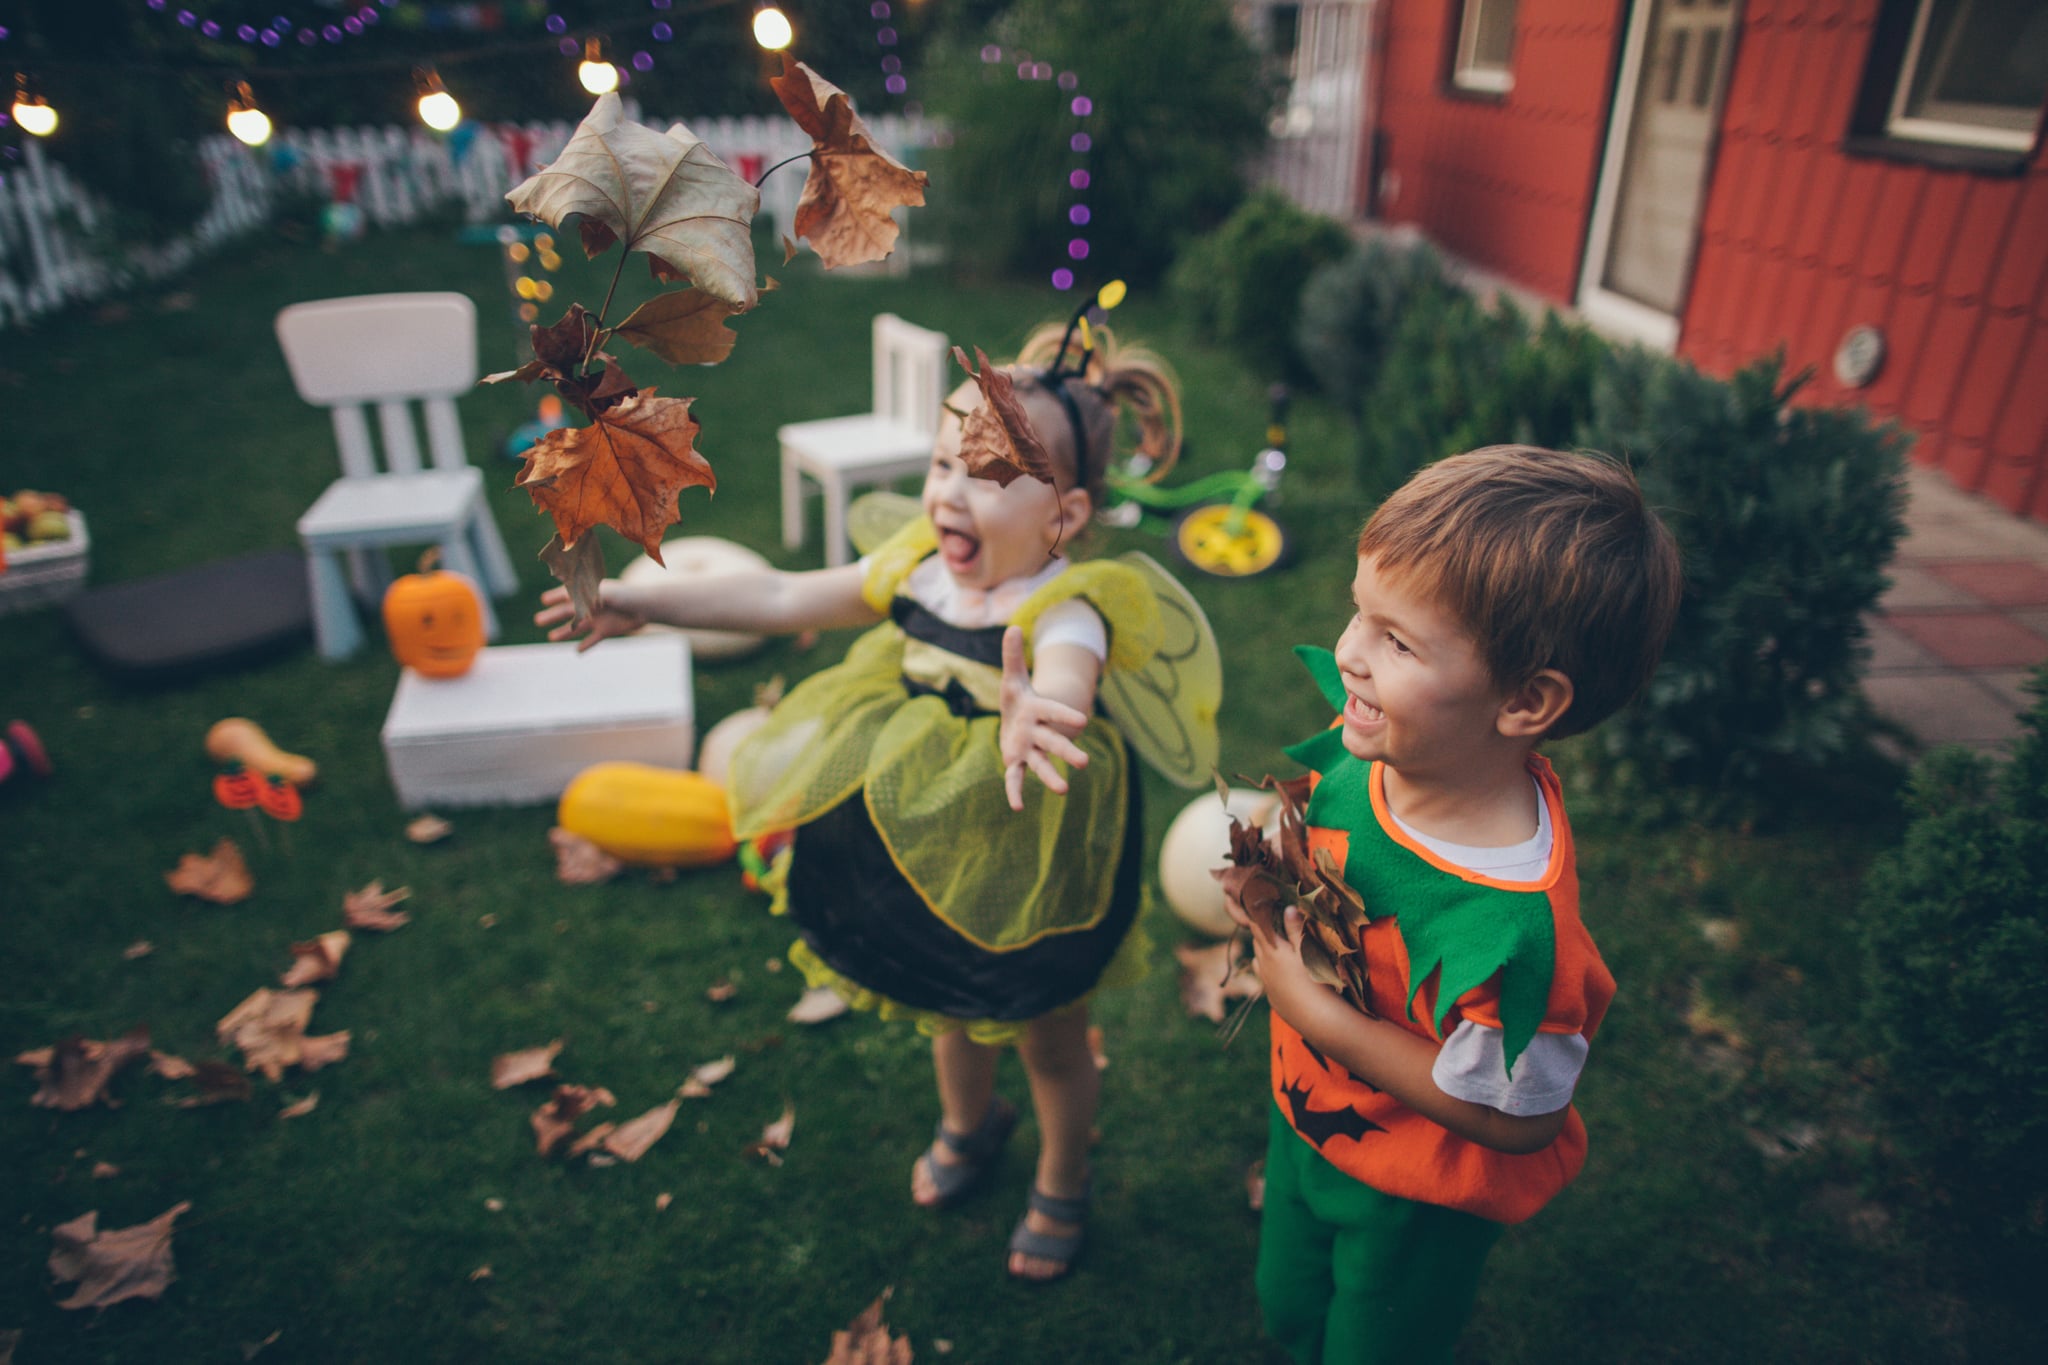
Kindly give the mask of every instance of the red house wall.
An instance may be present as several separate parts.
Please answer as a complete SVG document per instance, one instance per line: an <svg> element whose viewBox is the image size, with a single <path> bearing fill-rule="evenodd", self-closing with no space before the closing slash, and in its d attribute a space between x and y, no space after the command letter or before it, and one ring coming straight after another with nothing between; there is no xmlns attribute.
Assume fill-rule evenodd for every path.
<svg viewBox="0 0 2048 1365"><path fill-rule="evenodd" d="M1711 372L1726 373L1782 345L1790 369L1817 367L1804 399L1819 404L1860 403L1918 433L1913 458L2017 511L2048 519L2048 164L2038 146L2023 175L1986 175L1839 152L1867 56L1879 0L1745 0L1692 285L1682 323L1679 352ZM1873 384L1845 389L1832 376L1831 359L1844 333L1861 323L1879 327L1887 343L1887 359Z"/></svg>
<svg viewBox="0 0 2048 1365"><path fill-rule="evenodd" d="M1521 0L1513 59L1514 89L1501 98L1448 93L1458 0L1393 0L1383 34L1379 109L1380 169L1377 216L1385 221L1414 224L1451 253L1497 271L1560 302L1572 296L1590 212L1621 31L1622 0Z"/></svg>

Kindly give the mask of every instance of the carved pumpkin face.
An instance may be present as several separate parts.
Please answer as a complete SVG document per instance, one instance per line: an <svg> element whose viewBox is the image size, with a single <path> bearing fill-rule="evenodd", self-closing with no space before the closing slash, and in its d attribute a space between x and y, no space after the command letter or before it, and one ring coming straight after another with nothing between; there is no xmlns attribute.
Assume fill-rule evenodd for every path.
<svg viewBox="0 0 2048 1365"><path fill-rule="evenodd" d="M394 581L384 597L383 612L387 636L395 659L426 677L444 678L460 676L469 670L485 641L482 605L476 589L465 576L442 569L402 576Z"/></svg>

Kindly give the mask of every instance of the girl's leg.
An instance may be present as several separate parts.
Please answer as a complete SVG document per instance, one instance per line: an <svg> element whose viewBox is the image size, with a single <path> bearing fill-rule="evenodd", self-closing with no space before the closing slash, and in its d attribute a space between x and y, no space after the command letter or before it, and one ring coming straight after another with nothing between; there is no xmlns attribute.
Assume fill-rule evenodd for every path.
<svg viewBox="0 0 2048 1365"><path fill-rule="evenodd" d="M993 1097L998 1050L973 1041L963 1029L954 1029L933 1038L933 1058L944 1127L951 1133L962 1136L976 1132L988 1114ZM937 1204L941 1194L929 1175L924 1159L913 1166L912 1190L914 1202L927 1207ZM931 1162L951 1166L966 1160L944 1143L934 1142L926 1154Z"/></svg>
<svg viewBox="0 0 2048 1365"><path fill-rule="evenodd" d="M1019 1046L1041 1132L1041 1150L1035 1174L1036 1186L1045 1195L1065 1199L1081 1198L1089 1185L1089 1148L1100 1095L1100 1077L1087 1041L1088 1014L1084 1005L1033 1020ZM1011 1252L1009 1273L1028 1279L1054 1279L1068 1270L1065 1264ZM1075 1224L1057 1221L1034 1209L1027 1213L1026 1224L1036 1232L1067 1237L1080 1230Z"/></svg>

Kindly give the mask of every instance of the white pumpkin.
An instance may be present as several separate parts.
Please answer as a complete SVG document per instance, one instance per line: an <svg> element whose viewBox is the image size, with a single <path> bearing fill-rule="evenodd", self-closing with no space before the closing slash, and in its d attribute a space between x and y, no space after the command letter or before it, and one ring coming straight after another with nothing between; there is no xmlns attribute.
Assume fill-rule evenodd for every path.
<svg viewBox="0 0 2048 1365"><path fill-rule="evenodd" d="M721 785L726 785L731 757L741 742L756 731L769 718L769 707L756 705L729 714L716 723L705 735L699 749L697 770L701 775Z"/></svg>
<svg viewBox="0 0 2048 1365"><path fill-rule="evenodd" d="M617 576L625 583L654 582L671 575L697 581L730 572L773 567L763 556L744 546L717 537L691 536L663 542L663 565L644 555L629 563ZM693 660L700 662L733 659L752 652L764 644L765 636L750 633L702 629L680 629L651 623L645 631L674 631L688 638Z"/></svg>
<svg viewBox="0 0 2048 1365"><path fill-rule="evenodd" d="M1162 840L1159 874L1162 892L1176 915L1193 929L1215 939L1227 938L1236 927L1228 912L1222 888L1210 873L1229 864L1229 826L1231 817L1263 828L1278 807L1278 796L1258 789L1232 788L1227 806L1214 790L1196 797L1175 817Z"/></svg>

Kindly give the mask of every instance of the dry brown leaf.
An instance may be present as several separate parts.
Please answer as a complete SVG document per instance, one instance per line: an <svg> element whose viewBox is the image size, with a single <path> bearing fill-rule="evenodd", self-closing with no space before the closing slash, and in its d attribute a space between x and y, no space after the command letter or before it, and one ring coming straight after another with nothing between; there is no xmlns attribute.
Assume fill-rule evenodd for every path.
<svg viewBox="0 0 2048 1365"><path fill-rule="evenodd" d="M605 576L603 552L599 538L594 534L586 534L572 546L565 546L560 535L556 533L543 547L540 557L555 577L568 590L578 624L589 621L599 609L601 586Z"/></svg>
<svg viewBox="0 0 2048 1365"><path fill-rule="evenodd" d="M1181 964L1180 993L1182 1004L1189 1017L1205 1017L1219 1023L1225 1020L1227 1000L1234 998L1256 999L1262 989L1255 972L1248 966L1236 966L1233 942L1226 941L1208 945L1176 944L1175 955Z"/></svg>
<svg viewBox="0 0 2048 1365"><path fill-rule="evenodd" d="M351 1032L344 1030L332 1034L316 1036L305 1036L300 1039L300 1053L299 1064L302 1070L312 1072L345 1059L350 1046Z"/></svg>
<svg viewBox="0 0 2048 1365"><path fill-rule="evenodd" d="M573 1132L575 1122L595 1107L615 1105L615 1097L605 1088L565 1084L557 1087L554 1095L530 1115L530 1122L536 1136L538 1154L547 1156L561 1140Z"/></svg>
<svg viewBox="0 0 2048 1365"><path fill-rule="evenodd" d="M1049 484L1055 480L1050 458L1015 392L1013 383L1006 371L991 364L978 346L974 353L980 369L969 363L964 350L956 345L951 354L975 381L984 400L964 415L959 457L972 477L991 479L1004 487L1025 474Z"/></svg>
<svg viewBox="0 0 2048 1365"><path fill-rule="evenodd" d="M907 1337L892 1337L883 1321L883 1306L893 1293L893 1286L884 1289L877 1299L851 1321L847 1328L833 1332L831 1350L823 1365L911 1365L913 1358L911 1343Z"/></svg>
<svg viewBox="0 0 2048 1365"><path fill-rule="evenodd" d="M549 830L549 841L556 854L556 873L558 881L568 885L599 884L609 880L623 870L623 863L590 841L559 827Z"/></svg>
<svg viewBox="0 0 2048 1365"><path fill-rule="evenodd" d="M281 975L281 984L287 988L304 986L336 977L342 960L351 942L351 936L345 929L323 933L316 939L290 945L294 963Z"/></svg>
<svg viewBox="0 0 2048 1365"><path fill-rule="evenodd" d="M238 846L231 839L221 838L208 856L188 852L182 856L176 868L165 874L166 884L175 892L220 904L232 904L247 898L253 890L253 880Z"/></svg>
<svg viewBox="0 0 2048 1365"><path fill-rule="evenodd" d="M1255 1160L1247 1170L1245 1178L1245 1183L1249 1206L1252 1211L1262 1211L1265 1187L1264 1157Z"/></svg>
<svg viewBox="0 0 2048 1365"><path fill-rule="evenodd" d="M192 1079L197 1093L173 1101L180 1108L196 1108L222 1103L247 1101L254 1091L247 1072L227 1063L213 1060L203 1060L196 1065L177 1058L171 1058L183 1068L173 1079Z"/></svg>
<svg viewBox="0 0 2048 1365"><path fill-rule="evenodd" d="M780 1152L787 1149L793 1136L795 1113L793 1102L786 1100L782 1115L763 1129L759 1140L748 1148L748 1154L763 1158L775 1165L781 1164Z"/></svg>
<svg viewBox="0 0 2048 1365"><path fill-rule="evenodd" d="M391 910L392 906L410 897L410 887L403 887L387 892L382 887L381 880L374 880L358 890L345 895L343 902L344 921L350 928L381 932L391 931L409 922L409 913Z"/></svg>
<svg viewBox="0 0 2048 1365"><path fill-rule="evenodd" d="M808 67L785 56L783 73L769 81L788 113L813 140L810 168L792 224L795 236L808 240L827 268L879 260L892 252L899 230L890 212L898 206L923 206L928 175L911 170L875 144L847 95Z"/></svg>
<svg viewBox="0 0 2048 1365"><path fill-rule="evenodd" d="M17 1063L33 1067L40 1087L30 1099L33 1105L74 1112L100 1102L116 1108L119 1104L108 1093L108 1086L118 1071L150 1053L148 1029L140 1025L117 1038L103 1041L74 1036L63 1039L51 1047L17 1055Z"/></svg>
<svg viewBox="0 0 2048 1365"><path fill-rule="evenodd" d="M252 1360L265 1349L274 1344L281 1338L283 1329L277 1329L259 1340L241 1343L240 1350L245 1362Z"/></svg>
<svg viewBox="0 0 2048 1365"><path fill-rule="evenodd" d="M700 139L678 122L662 134L626 119L616 92L600 96L556 159L506 195L511 208L561 229L572 216L583 218L579 229L587 255L596 256L616 241L659 258L703 289L742 310L754 306L756 291L750 224L759 204L759 192L723 164Z"/></svg>
<svg viewBox="0 0 2048 1365"><path fill-rule="evenodd" d="M711 1095L712 1087L732 1074L736 1064L731 1054L694 1068L677 1093L681 1098L704 1098Z"/></svg>
<svg viewBox="0 0 2048 1365"><path fill-rule="evenodd" d="M706 989L706 999L713 1003L724 1003L733 999L739 990L737 984L726 978L721 978Z"/></svg>
<svg viewBox="0 0 2048 1365"><path fill-rule="evenodd" d="M105 1179L117 1177L121 1174L121 1168L117 1165L104 1161L96 1161L91 1169L90 1174L93 1179Z"/></svg>
<svg viewBox="0 0 2048 1365"><path fill-rule="evenodd" d="M479 1282L493 1278L494 1272L490 1265L486 1264L477 1267L469 1274L468 1279L472 1282Z"/></svg>
<svg viewBox="0 0 2048 1365"><path fill-rule="evenodd" d="M795 258L799 251L797 243L786 234L782 234L781 241L784 254L784 264L786 265Z"/></svg>
<svg viewBox="0 0 2048 1365"><path fill-rule="evenodd" d="M158 1298L175 1277L171 1240L174 1221L192 1205L182 1201L149 1222L120 1229L96 1230L96 1209L52 1229L54 1247L47 1261L55 1280L79 1282L71 1297L58 1303L61 1309L101 1308L129 1298Z"/></svg>
<svg viewBox="0 0 2048 1365"><path fill-rule="evenodd" d="M317 1107L320 1092L314 1091L304 1097L281 1108L278 1115L281 1120L293 1119L307 1115Z"/></svg>
<svg viewBox="0 0 2048 1365"><path fill-rule="evenodd" d="M617 328L616 335L647 350L674 365L719 363L728 357L738 337L725 323L740 311L726 301L694 287L655 295L631 314Z"/></svg>
<svg viewBox="0 0 2048 1365"><path fill-rule="evenodd" d="M785 1016L789 1021L800 1024L813 1025L831 1020L847 1013L850 1007L846 999L831 987L815 987L806 990Z"/></svg>
<svg viewBox="0 0 2048 1365"><path fill-rule="evenodd" d="M515 485L526 489L538 507L553 517L561 543L571 549L598 524L608 525L641 547L659 564L664 530L678 520L677 497L686 488L699 485L715 491L717 481L711 466L693 446L700 427L689 411L694 399L659 398L652 387L637 391L595 415L591 426L555 429L527 449Z"/></svg>
<svg viewBox="0 0 2048 1365"><path fill-rule="evenodd" d="M441 841L452 834L454 826L444 818L430 813L420 815L405 826L405 835L408 840L417 844L429 844Z"/></svg>
<svg viewBox="0 0 2048 1365"><path fill-rule="evenodd" d="M347 1031L312 1038L304 1034L319 993L309 989L272 990L260 987L219 1021L215 1030L221 1041L242 1051L246 1070L259 1071L272 1083L280 1079L285 1069L295 1065L311 1072L346 1056L350 1035Z"/></svg>
<svg viewBox="0 0 2048 1365"><path fill-rule="evenodd" d="M673 1197L670 1192L664 1191L657 1194L654 1204L657 1211L663 1211L670 1207Z"/></svg>
<svg viewBox="0 0 2048 1365"><path fill-rule="evenodd" d="M504 1089L554 1075L553 1062L564 1046L563 1039L555 1039L546 1045L499 1054L493 1060L491 1068L491 1083L494 1089Z"/></svg>
<svg viewBox="0 0 2048 1365"><path fill-rule="evenodd" d="M152 1050L149 1055L148 1071L165 1079L176 1080L188 1078L196 1074L196 1067L183 1057Z"/></svg>
<svg viewBox="0 0 2048 1365"><path fill-rule="evenodd" d="M627 1162L635 1162L670 1129L679 1108L678 1100L671 1099L639 1116L619 1125L606 1135L603 1145L606 1151Z"/></svg>
<svg viewBox="0 0 2048 1365"><path fill-rule="evenodd" d="M590 1129L579 1135L566 1151L566 1155L571 1157L585 1155L600 1147L618 1126L614 1122L599 1122Z"/></svg>
<svg viewBox="0 0 2048 1365"><path fill-rule="evenodd" d="M123 957L127 960L137 960L155 952L153 944L146 940L138 940L123 950Z"/></svg>

